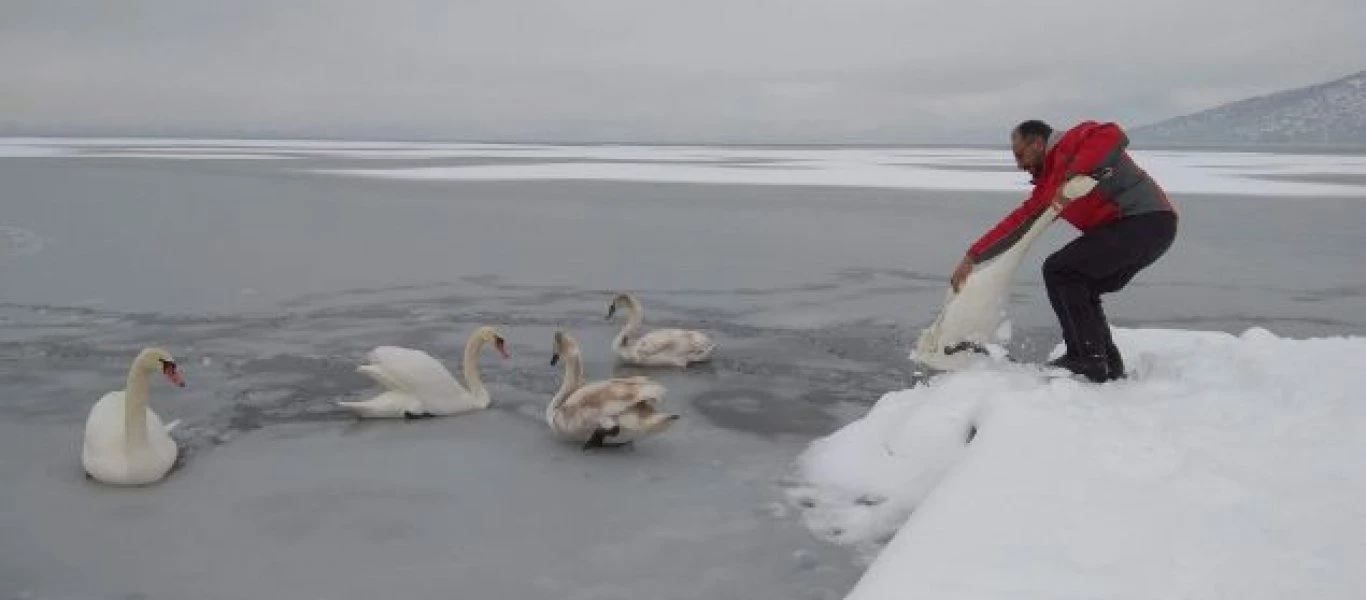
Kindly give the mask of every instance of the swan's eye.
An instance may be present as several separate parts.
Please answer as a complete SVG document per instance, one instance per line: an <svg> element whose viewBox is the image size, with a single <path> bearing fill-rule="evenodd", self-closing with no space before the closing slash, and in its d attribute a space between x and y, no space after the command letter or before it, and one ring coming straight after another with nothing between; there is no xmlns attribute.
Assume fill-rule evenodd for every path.
<svg viewBox="0 0 1366 600"><path fill-rule="evenodd" d="M161 360L163 373L169 376L175 374L177 371L177 367L176 363L172 361Z"/></svg>

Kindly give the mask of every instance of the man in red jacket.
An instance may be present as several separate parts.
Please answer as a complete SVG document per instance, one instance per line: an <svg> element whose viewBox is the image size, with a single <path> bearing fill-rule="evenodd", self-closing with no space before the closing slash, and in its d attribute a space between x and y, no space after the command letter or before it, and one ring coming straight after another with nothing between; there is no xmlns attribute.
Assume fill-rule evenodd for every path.
<svg viewBox="0 0 1366 600"><path fill-rule="evenodd" d="M1128 138L1116 123L1083 122L1064 132L1056 131L1041 120L1022 121L1011 133L1012 150L1019 168L1032 174L1034 187L1031 196L973 244L952 275L951 284L956 291L971 272L973 265L991 259L1012 246L1051 203L1059 209L1059 215L1083 233L1045 260L1042 271L1050 301L1061 327L1067 354L1049 363L1098 382L1124 377L1124 365L1101 307L1100 295L1123 289L1136 274L1159 259L1173 243L1177 227L1177 212L1163 190L1127 153ZM1092 191L1068 202L1061 190L1071 178L1087 174L1099 182Z"/></svg>

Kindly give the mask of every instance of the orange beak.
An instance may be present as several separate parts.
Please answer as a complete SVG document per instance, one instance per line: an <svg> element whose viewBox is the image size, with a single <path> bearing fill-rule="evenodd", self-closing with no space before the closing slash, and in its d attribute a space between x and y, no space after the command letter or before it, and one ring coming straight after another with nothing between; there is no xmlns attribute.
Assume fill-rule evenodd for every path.
<svg viewBox="0 0 1366 600"><path fill-rule="evenodd" d="M494 344L495 348L504 359L510 358L510 356L505 347L505 341L501 338L497 338Z"/></svg>
<svg viewBox="0 0 1366 600"><path fill-rule="evenodd" d="M163 373L168 380L178 387L185 387L185 383L182 376L178 371L174 363L165 363L163 366Z"/></svg>

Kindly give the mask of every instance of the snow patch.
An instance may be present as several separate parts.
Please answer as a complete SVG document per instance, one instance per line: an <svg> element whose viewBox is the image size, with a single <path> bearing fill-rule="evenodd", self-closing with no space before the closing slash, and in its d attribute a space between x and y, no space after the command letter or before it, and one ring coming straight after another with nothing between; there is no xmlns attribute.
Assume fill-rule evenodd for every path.
<svg viewBox="0 0 1366 600"><path fill-rule="evenodd" d="M1028 192L1028 176L1014 169L1005 151L924 149L757 150L720 148L710 150L642 147L632 149L632 162L593 162L614 157L614 153L602 148L488 152L487 156L522 157L537 156L548 160L542 163L364 169L318 169L314 172L336 175L411 180L471 181L552 180L592 180L710 184L784 185L1011 192ZM1169 193L1268 196L1366 196L1365 185L1273 180L1257 176L1366 175L1366 157L1348 157L1238 153L1134 151L1133 156ZM756 160L766 161L761 169L740 161ZM585 162L556 162L555 158L580 160Z"/></svg>
<svg viewBox="0 0 1366 600"><path fill-rule="evenodd" d="M873 563L848 598L1286 598L1352 598L1365 586L1366 474L1359 462L1366 454L1365 337L1286 339L1256 327L1238 335L1215 332L1116 329L1115 334L1133 377L1101 386L1066 378L1044 378L1036 367L1007 363L983 364L935 378L928 385L886 394L863 418L810 445L797 462L798 476L788 495L816 535L857 548Z"/></svg>
<svg viewBox="0 0 1366 600"><path fill-rule="evenodd" d="M529 180L594 180L712 184L787 185L986 191L1027 193L1029 176L1017 170L1007 149L843 147L839 148L741 147L630 145L515 144L302 140L259 140L147 138L0 138L0 157L114 157L132 160L159 159L275 159L300 157L385 160L466 159L524 161L532 159L538 162L456 166L438 165L402 168L308 169L313 172L333 175L411 180L490 181ZM1318 197L1366 196L1366 184L1281 180L1266 177L1313 177L1366 175L1366 156L1188 151L1133 151L1134 158L1170 193Z"/></svg>

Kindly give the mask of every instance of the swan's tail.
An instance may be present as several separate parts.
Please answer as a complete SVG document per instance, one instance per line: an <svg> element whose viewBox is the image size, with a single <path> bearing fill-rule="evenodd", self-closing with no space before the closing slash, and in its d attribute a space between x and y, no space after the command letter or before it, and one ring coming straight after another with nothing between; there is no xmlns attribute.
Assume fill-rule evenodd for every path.
<svg viewBox="0 0 1366 600"><path fill-rule="evenodd" d="M687 357L689 362L700 362L709 360L716 344L710 336L700 332L693 332L691 336L691 347Z"/></svg>
<svg viewBox="0 0 1366 600"><path fill-rule="evenodd" d="M373 398L362 401L334 401L338 406L352 411L362 417L371 418L399 418L409 414L417 414L425 412L420 403L409 396L393 392L384 392Z"/></svg>
<svg viewBox="0 0 1366 600"><path fill-rule="evenodd" d="M667 388L661 384L652 380L648 379L639 383L638 392L638 397L650 404L657 404L663 402L667 393Z"/></svg>
<svg viewBox="0 0 1366 600"><path fill-rule="evenodd" d="M368 375L378 383L390 391L399 392L407 391L403 384L392 376L380 366L377 364L364 364L356 367L356 372Z"/></svg>

